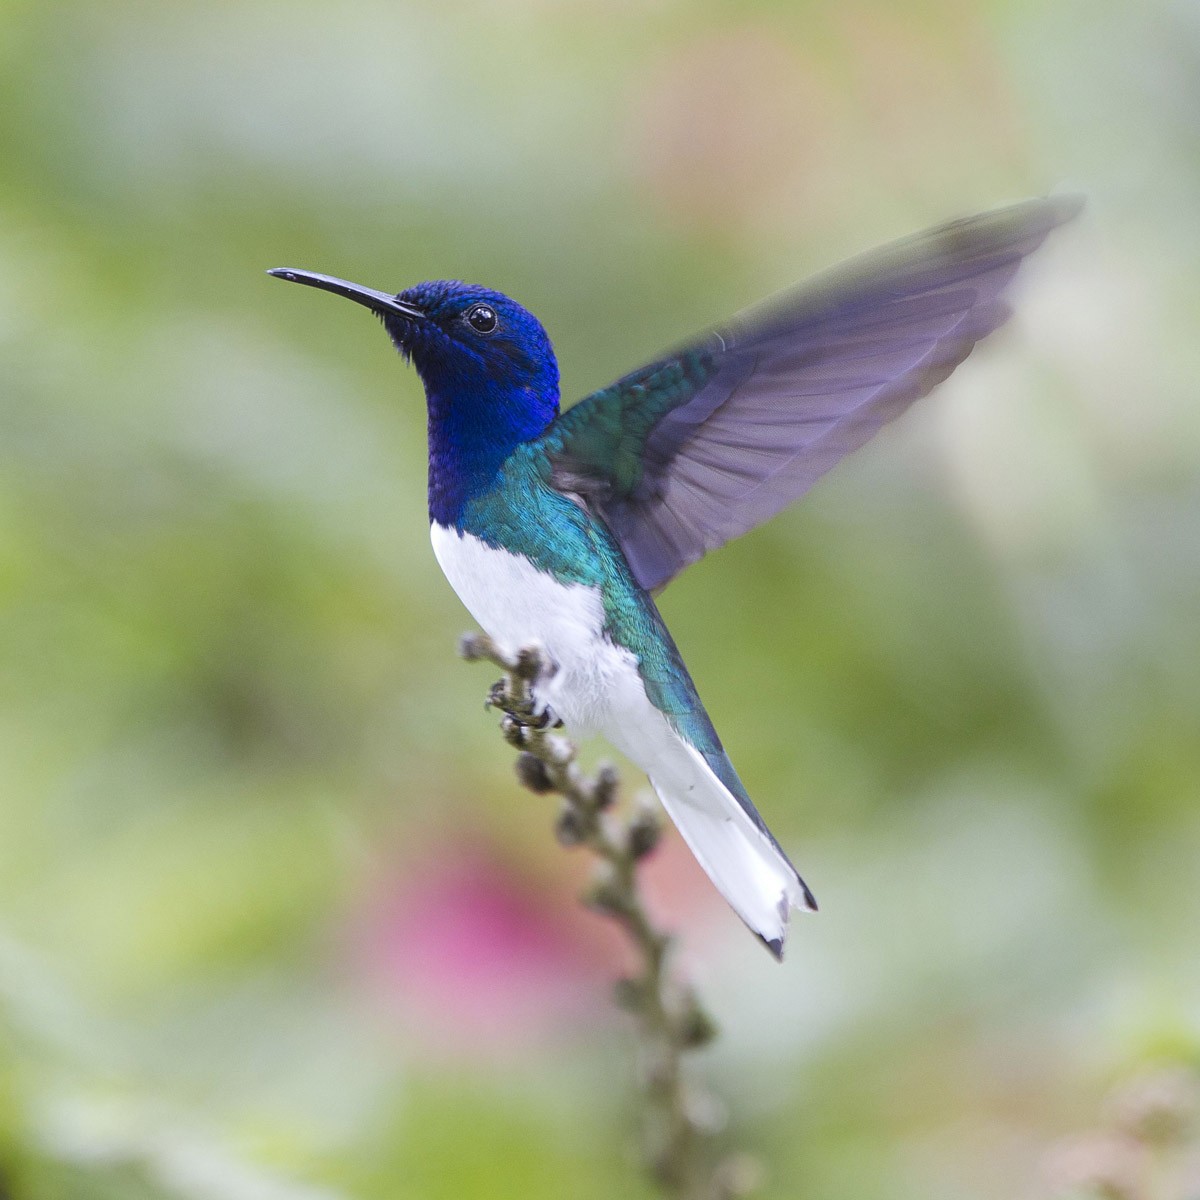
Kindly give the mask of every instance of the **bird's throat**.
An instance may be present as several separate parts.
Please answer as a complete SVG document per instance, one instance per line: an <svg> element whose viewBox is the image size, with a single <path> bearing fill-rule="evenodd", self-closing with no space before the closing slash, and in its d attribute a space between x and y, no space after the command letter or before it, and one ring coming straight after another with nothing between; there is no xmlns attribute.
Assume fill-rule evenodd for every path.
<svg viewBox="0 0 1200 1200"><path fill-rule="evenodd" d="M557 397L545 400L524 390L489 387L467 396L460 394L450 397L427 388L429 461L428 501L430 518L441 525L458 527L466 503L494 488L505 463L517 448L541 436L557 414Z"/></svg>

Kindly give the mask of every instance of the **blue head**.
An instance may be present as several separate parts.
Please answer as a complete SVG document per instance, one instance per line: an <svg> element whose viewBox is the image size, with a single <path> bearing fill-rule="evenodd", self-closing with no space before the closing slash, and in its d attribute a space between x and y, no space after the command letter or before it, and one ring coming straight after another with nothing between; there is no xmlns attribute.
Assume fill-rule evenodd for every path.
<svg viewBox="0 0 1200 1200"><path fill-rule="evenodd" d="M486 288L452 281L426 282L392 296L324 275L279 268L271 274L343 295L371 308L381 319L398 350L413 363L424 384L427 399L430 462L429 503L431 518L443 524L457 525L464 503L490 488L505 460L518 446L539 436L558 414L559 386L557 362L549 339L537 318L510 298Z"/></svg>

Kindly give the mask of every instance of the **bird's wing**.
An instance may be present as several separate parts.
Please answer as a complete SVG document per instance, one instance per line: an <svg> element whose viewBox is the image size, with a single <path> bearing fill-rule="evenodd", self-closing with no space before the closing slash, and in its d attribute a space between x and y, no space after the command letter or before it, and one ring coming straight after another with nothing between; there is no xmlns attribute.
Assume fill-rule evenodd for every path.
<svg viewBox="0 0 1200 1200"><path fill-rule="evenodd" d="M730 324L584 398L556 421L544 440L556 487L578 495L605 521L621 545L637 580L648 589L658 588L700 556L759 524L802 495L818 478L950 374L980 340L1003 323L1009 312L1002 296L1022 260L1082 207L1077 197L1057 197L1030 201L946 225L856 258L734 319Z"/></svg>

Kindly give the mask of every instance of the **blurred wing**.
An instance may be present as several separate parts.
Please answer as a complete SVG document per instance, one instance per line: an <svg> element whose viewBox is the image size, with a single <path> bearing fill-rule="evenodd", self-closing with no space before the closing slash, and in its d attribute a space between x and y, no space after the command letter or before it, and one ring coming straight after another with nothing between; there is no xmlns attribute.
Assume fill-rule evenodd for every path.
<svg viewBox="0 0 1200 1200"><path fill-rule="evenodd" d="M583 399L554 423L545 441L557 488L576 494L605 521L620 543L638 581L648 589L660 587L685 566L770 517L807 491L818 478L949 375L978 342L1009 316L1002 295L1022 260L1082 206L1074 196L1028 202L952 223L856 258L742 315L723 328Z"/></svg>

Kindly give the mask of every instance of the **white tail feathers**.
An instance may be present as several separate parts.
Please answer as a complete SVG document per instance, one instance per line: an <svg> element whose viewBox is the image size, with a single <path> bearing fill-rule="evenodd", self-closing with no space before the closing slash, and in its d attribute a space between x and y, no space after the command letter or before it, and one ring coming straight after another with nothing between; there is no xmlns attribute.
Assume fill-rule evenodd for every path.
<svg viewBox="0 0 1200 1200"><path fill-rule="evenodd" d="M655 772L649 777L662 803L701 866L731 907L777 958L782 958L790 909L815 910L816 905L808 889L780 848L762 831L735 796L719 780L700 753L687 745L692 768L684 778L679 773L668 779Z"/></svg>

